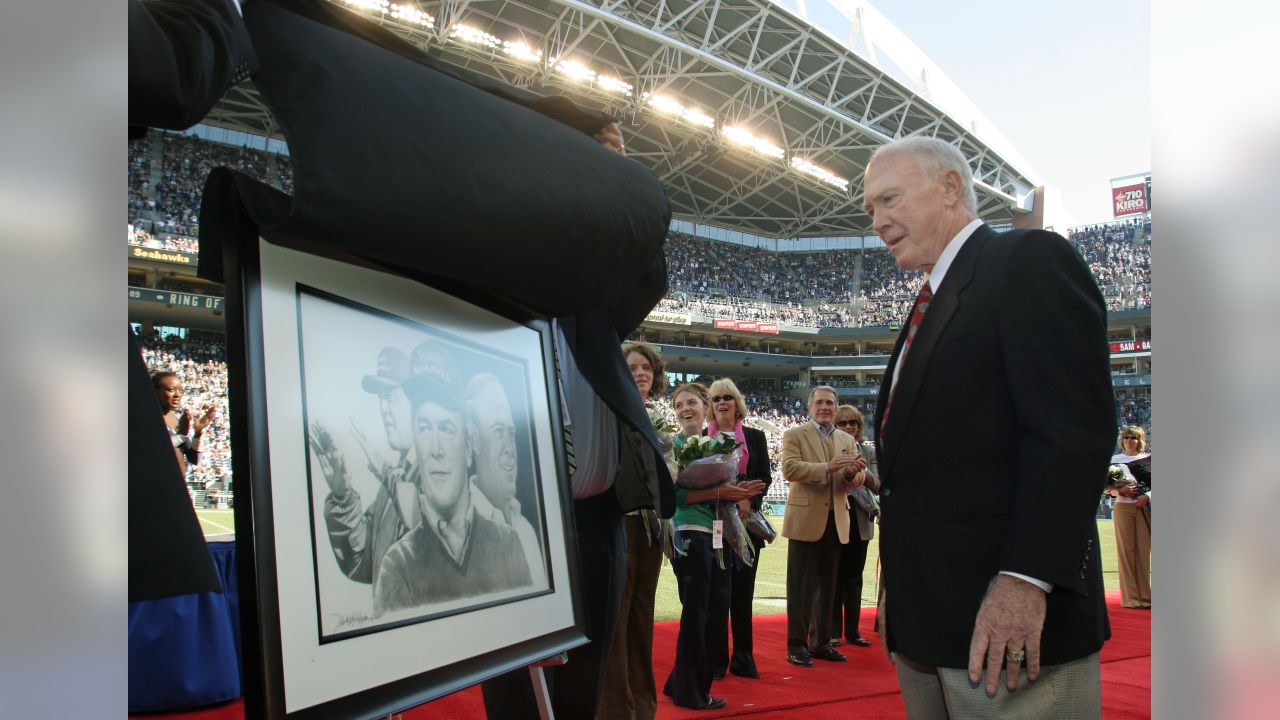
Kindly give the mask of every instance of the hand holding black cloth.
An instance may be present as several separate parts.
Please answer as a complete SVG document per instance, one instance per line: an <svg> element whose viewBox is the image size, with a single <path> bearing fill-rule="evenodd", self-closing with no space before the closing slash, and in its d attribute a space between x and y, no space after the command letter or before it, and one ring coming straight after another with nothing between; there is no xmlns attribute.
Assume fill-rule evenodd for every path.
<svg viewBox="0 0 1280 720"><path fill-rule="evenodd" d="M1151 454L1144 457L1125 463L1137 482L1140 494L1148 492L1152 489L1151 482Z"/></svg>

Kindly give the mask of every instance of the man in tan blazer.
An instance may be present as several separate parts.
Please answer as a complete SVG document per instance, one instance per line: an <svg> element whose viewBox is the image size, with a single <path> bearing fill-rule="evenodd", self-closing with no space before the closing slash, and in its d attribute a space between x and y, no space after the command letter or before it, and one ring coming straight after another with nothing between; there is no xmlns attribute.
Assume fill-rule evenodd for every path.
<svg viewBox="0 0 1280 720"><path fill-rule="evenodd" d="M850 525L847 489L865 483L865 462L851 436L836 429L834 422L838 402L835 390L828 386L817 386L809 394L810 422L784 432L780 466L784 477L790 485L782 532L788 541L787 598L788 629L787 633L788 663L811 668L813 658L839 662L846 658L830 646L830 624L841 545L849 541Z"/></svg>

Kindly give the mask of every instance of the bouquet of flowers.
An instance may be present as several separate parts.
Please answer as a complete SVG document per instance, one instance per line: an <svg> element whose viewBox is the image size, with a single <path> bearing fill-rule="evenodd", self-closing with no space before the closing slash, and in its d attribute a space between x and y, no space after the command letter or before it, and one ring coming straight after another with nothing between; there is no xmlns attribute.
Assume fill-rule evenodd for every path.
<svg viewBox="0 0 1280 720"><path fill-rule="evenodd" d="M1136 484L1132 477L1126 471L1122 465L1113 464L1108 467L1108 478L1105 490L1116 489Z"/></svg>
<svg viewBox="0 0 1280 720"><path fill-rule="evenodd" d="M646 404L646 412L655 432L660 438L664 436L669 436L675 433L678 429L671 416L660 408L652 404Z"/></svg>
<svg viewBox="0 0 1280 720"><path fill-rule="evenodd" d="M731 481L737 476L740 457L739 444L731 433L721 433L718 437L698 436L688 438L673 452L678 468L676 479L677 486L691 490L702 490L717 487ZM739 518L737 504L733 502L721 501L715 503L715 517L723 523L723 545L732 550L748 565L754 564L754 548L748 540L746 531ZM675 553L685 554L684 548L677 548L669 526L664 531L664 546L670 559ZM717 563L723 568L724 563L722 550L716 549Z"/></svg>
<svg viewBox="0 0 1280 720"><path fill-rule="evenodd" d="M672 437L678 430L674 420L674 415L669 409L665 409L647 401L645 405L647 415L657 437L665 460L669 457L673 449ZM676 471L671 470L673 477Z"/></svg>
<svg viewBox="0 0 1280 720"><path fill-rule="evenodd" d="M681 486L692 489L701 489L725 483L736 477L738 456L736 452L739 445L733 435L728 433L720 433L718 437L698 436L687 438L680 447L675 450L675 456L680 470ZM702 468L697 470L689 470L695 466Z"/></svg>

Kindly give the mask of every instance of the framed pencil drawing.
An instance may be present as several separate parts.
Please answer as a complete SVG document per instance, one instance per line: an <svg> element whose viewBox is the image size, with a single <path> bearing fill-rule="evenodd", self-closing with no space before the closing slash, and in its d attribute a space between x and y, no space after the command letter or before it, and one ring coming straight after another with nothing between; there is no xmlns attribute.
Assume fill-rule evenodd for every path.
<svg viewBox="0 0 1280 720"><path fill-rule="evenodd" d="M228 294L228 347L236 482L249 496L236 507L244 613L246 711L268 717L384 716L572 647L584 641L572 551L565 525L572 522L564 474L550 326L546 321L474 289L425 284L367 264L299 249L305 245L247 236L224 244ZM261 682L249 672L259 662Z"/></svg>

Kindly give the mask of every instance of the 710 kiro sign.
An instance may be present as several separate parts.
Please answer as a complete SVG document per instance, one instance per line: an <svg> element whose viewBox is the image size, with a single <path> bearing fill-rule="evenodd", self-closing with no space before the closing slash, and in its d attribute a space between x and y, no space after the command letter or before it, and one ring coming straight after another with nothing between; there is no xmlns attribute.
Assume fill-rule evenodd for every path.
<svg viewBox="0 0 1280 720"><path fill-rule="evenodd" d="M1141 175L1115 179L1111 180L1112 188L1113 215L1117 218L1146 213L1150 211L1150 175Z"/></svg>

